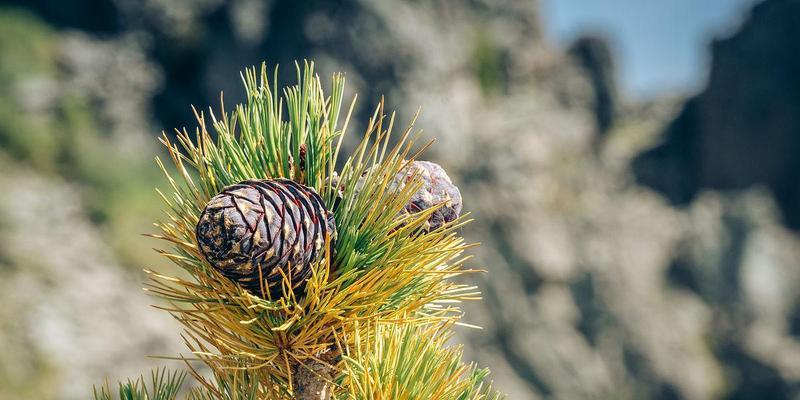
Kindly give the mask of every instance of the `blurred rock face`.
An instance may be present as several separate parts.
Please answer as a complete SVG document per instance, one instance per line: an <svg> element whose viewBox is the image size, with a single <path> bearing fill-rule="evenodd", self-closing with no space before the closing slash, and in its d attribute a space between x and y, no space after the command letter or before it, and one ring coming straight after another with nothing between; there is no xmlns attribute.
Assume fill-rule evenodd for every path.
<svg viewBox="0 0 800 400"><path fill-rule="evenodd" d="M797 72L800 68L800 24L800 1L767 1L755 7L749 19L735 35L714 43L712 49L713 59L708 86L704 91L686 103L683 110L666 129L664 143L643 154L634 164L639 181L662 192L676 204L688 204L703 188L724 189L739 189L759 185L768 187L773 193L784 215L787 226L800 230L800 110L800 79Z"/></svg>
<svg viewBox="0 0 800 400"><path fill-rule="evenodd" d="M0 159L3 172L0 183L4 189L0 196L0 320L0 399L84 399L89 397L92 385L102 384L106 378L134 376L158 364L143 355L159 355L179 349L179 339L173 334L180 328L169 316L148 306L151 302L141 291L141 276L127 272L117 263L99 231L84 218L79 192L62 181L45 178L33 172L11 166L5 159Z"/></svg>
<svg viewBox="0 0 800 400"><path fill-rule="evenodd" d="M147 57L164 72L164 85L153 101L157 121L168 127L192 124L187 104L216 104L220 87L231 105L240 91L234 76L243 65L280 61L285 78L291 79L290 59L316 59L322 74L346 70L350 89L360 93L360 113L367 113L382 93L400 112L400 122L422 106L418 124L439 141L425 158L440 162L461 190L465 207L477 220L463 231L471 240L481 242L475 263L491 272L478 278L486 301L469 305L467 320L485 327L482 331L463 330L460 335L473 359L492 368L494 381L514 399L649 398L677 399L736 398L782 399L800 396L800 294L800 248L797 236L783 227L776 203L784 210L787 202L771 193L792 175L790 135L771 169L774 178L754 178L753 164L704 163L716 143L721 147L715 155L742 154L771 142L758 140L758 127L769 127L769 132L787 132L800 100L787 94L778 101L767 98L778 89L771 76L792 82L789 35L770 36L794 30L790 8L791 1L767 1L737 36L718 45L708 91L688 101L677 118L669 101L643 106L622 104L615 95L613 65L602 42L594 39L579 40L568 54L548 47L541 39L536 3L511 0L374 2L368 1L254 2L249 0L188 2L148 0L145 7L121 0L104 2L115 13L113 34L134 33L141 43L149 43ZM644 155L661 192L687 205L678 210L659 194L636 184L628 165L668 125L664 146ZM747 61L761 66L750 71L763 93L746 87L751 75L739 78L739 37L775 38L747 45L768 59ZM703 188L737 187L710 184L712 177L728 175L749 183L762 182L772 189L721 193ZM46 2L35 1L29 6L58 26L92 30L91 24L76 18L54 21ZM747 109L760 116L737 125L727 119L746 119ZM116 366L99 359L106 371L117 373ZM770 15L770 23L757 23L761 15ZM725 113L725 101L738 112ZM775 106L749 109L753 103ZM177 333L167 325L162 334Z"/></svg>
<svg viewBox="0 0 800 400"><path fill-rule="evenodd" d="M603 134L609 131L614 121L618 99L613 58L607 44L602 38L589 36L578 39L569 49L569 53L575 57L579 64L583 67L591 82L594 95L594 113L596 117L596 124L599 134Z"/></svg>
<svg viewBox="0 0 800 400"><path fill-rule="evenodd" d="M172 354L180 349L180 339L174 335L177 324L168 316L147 306L152 302L141 292L142 276L121 265L122 248L115 247L110 233L121 224L127 230L141 225L125 225L125 217L113 213L114 208L137 210L135 198L124 190L140 191L144 180L152 187L152 174L140 172L144 153L153 153L152 139L144 135L150 130L150 121L145 114L160 74L145 58L138 42L129 38L100 39L76 32L58 35L40 21L27 14L1 9L0 18L0 142L0 278L0 399L84 399L90 396L91 385L102 384L107 377L127 377L160 364L144 357L148 354ZM137 241L136 231L125 233L126 243ZM100 225L93 223L102 217L107 223Z"/></svg>

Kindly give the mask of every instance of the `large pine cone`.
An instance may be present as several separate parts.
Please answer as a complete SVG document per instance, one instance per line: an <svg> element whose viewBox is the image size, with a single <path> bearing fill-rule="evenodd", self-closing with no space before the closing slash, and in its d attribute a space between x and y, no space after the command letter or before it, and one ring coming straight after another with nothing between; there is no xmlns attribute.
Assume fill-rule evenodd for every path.
<svg viewBox="0 0 800 400"><path fill-rule="evenodd" d="M335 224L332 214L325 207L320 197L313 189L286 179L248 180L225 188L210 200L200 217L196 230L196 235L200 250L207 260L224 275L254 294L276 299L282 296L282 273L290 277L295 295L301 294L311 273L310 265L326 252L324 248L326 234L335 239ZM266 292L261 291L261 278Z"/></svg>

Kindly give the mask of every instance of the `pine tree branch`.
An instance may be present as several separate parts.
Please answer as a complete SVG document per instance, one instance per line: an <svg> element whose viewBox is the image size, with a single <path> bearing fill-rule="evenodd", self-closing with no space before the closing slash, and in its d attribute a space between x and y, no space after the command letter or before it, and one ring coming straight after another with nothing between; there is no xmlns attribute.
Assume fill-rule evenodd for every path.
<svg viewBox="0 0 800 400"><path fill-rule="evenodd" d="M195 112L199 125L194 135L183 129L172 140L165 134L162 139L174 167L156 160L168 179L170 190L160 191L167 217L156 225L161 233L151 236L166 241L172 249L158 251L191 276L168 276L151 271L147 291L166 300L160 307L175 316L184 326L184 339L193 357L184 361L201 361L214 374L210 378L189 370L199 385L188 395L190 400L255 400L259 399L346 400L400 399L493 400L499 396L483 382L488 372L462 362L460 350L446 346L451 326L461 317L460 301L480 298L476 288L452 281L457 276L474 271L461 268L468 258L462 253L470 247L457 230L469 221L464 216L431 230L428 222L443 204L409 213L406 206L424 183L418 172L407 175L407 168L426 147L411 124L396 140L392 135L395 114L385 115L382 101L377 107L365 133L350 157L338 158L348 121L340 128L338 123L344 89L344 76L334 74L330 96L326 96L311 62L297 67L298 83L279 92L276 73L270 81L266 67L246 70L243 76L248 99L230 112ZM282 295L261 297L226 277L200 252L196 229L203 210L224 187L250 179L273 179L286 178L314 188L335 219L338 234L335 241L327 234L324 257L309 264L310 273L301 292L295 293L290 274L283 274ZM126 399L161 399L141 393L136 383L122 388L134 394ZM395 182L399 174L408 178L401 186ZM109 390L102 393L102 400L111 399Z"/></svg>

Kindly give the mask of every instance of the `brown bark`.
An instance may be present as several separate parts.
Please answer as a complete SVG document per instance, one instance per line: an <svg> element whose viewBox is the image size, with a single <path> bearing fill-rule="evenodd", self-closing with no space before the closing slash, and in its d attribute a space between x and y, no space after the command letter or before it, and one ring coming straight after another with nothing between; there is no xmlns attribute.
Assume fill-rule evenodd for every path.
<svg viewBox="0 0 800 400"><path fill-rule="evenodd" d="M313 359L307 359L301 364L296 365L293 378L293 384L295 392L295 398L298 400L329 400L331 397L333 386L332 382L337 372L333 366L336 355L334 351L328 351L318 357L320 361Z"/></svg>

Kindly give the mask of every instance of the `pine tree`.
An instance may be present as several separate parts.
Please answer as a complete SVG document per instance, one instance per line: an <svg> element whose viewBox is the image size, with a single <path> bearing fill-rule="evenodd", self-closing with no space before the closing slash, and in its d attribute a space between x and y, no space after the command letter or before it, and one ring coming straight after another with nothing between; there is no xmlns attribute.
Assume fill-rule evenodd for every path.
<svg viewBox="0 0 800 400"><path fill-rule="evenodd" d="M199 124L192 135L186 129L161 137L173 164L169 166L157 159L171 186L159 192L167 213L154 236L170 246L159 252L186 273L175 277L147 270L150 279L145 290L163 300L159 307L172 314L184 327L183 338L192 356L179 356L188 373L154 371L149 382L142 378L120 383L117 396L122 399L176 399L188 375L195 383L184 397L191 400L302 399L500 399L486 380L489 371L462 362L460 347L446 344L462 314L458 303L480 298L476 288L453 281L467 272L464 251L471 247L458 233L467 220L460 212L462 199L441 168L415 161L430 143L419 144L420 133L414 131L413 120L400 136L392 135L396 114L385 115L382 101L368 122L366 132L350 157L339 157L356 98L343 114L344 75L334 74L328 96L311 62L297 67L297 84L278 91L277 67L271 75L265 64L242 73L247 98L230 112L194 112ZM108 385L95 389L95 399L115 398Z"/></svg>

